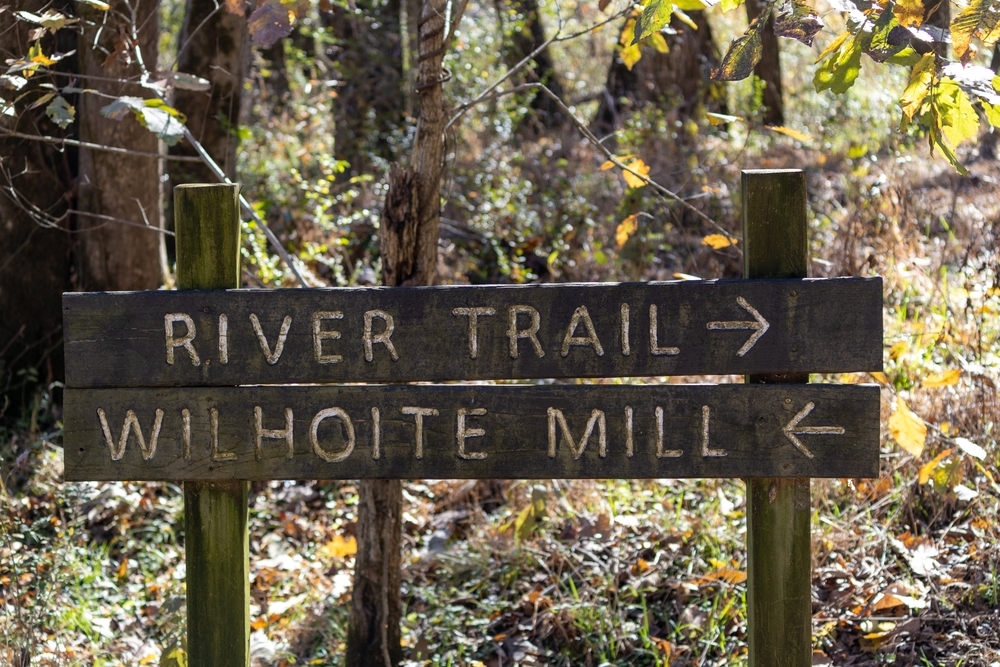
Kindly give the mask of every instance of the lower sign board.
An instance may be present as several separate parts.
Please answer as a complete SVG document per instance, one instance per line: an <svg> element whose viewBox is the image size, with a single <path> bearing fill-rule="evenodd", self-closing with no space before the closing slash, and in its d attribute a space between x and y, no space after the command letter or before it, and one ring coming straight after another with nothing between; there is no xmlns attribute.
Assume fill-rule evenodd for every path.
<svg viewBox="0 0 1000 667"><path fill-rule="evenodd" d="M879 389L871 385L575 385L381 385L65 390L65 479L70 480L223 480L401 478L635 478L772 477L877 477L879 458Z"/></svg>

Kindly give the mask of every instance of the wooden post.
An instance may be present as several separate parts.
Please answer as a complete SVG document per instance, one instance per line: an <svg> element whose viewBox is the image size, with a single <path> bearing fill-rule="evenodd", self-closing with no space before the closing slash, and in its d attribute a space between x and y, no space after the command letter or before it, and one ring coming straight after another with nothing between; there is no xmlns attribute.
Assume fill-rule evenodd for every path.
<svg viewBox="0 0 1000 667"><path fill-rule="evenodd" d="M185 531L187 623L189 667L247 667L250 661L249 641L248 484L245 480L222 482L185 482ZM177 186L174 191L177 288L185 289L239 288L240 284L240 245L239 186L230 184ZM203 359L202 363L218 362L214 359Z"/></svg>
<svg viewBox="0 0 1000 667"><path fill-rule="evenodd" d="M749 667L805 667L811 664L812 613L811 602L810 484L809 478L749 478L747 482L748 587L747 591ZM805 278L808 272L808 249L805 176L801 170L747 170L742 173L743 234L744 240L744 278ZM779 375L752 375L745 378L748 383L808 383L808 372Z"/></svg>

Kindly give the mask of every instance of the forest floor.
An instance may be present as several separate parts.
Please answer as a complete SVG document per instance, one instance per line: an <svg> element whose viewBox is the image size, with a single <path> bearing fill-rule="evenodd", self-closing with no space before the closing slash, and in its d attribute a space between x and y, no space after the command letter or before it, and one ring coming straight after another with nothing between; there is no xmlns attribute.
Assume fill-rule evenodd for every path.
<svg viewBox="0 0 1000 667"><path fill-rule="evenodd" d="M996 388L1000 378L1000 168L985 160L972 163L970 176L956 175L946 164L902 157L823 164L817 155L788 155L761 160L761 167L808 163L816 275L881 275L885 280L885 373L813 377L814 381L877 382L883 388L882 476L875 480L813 480L813 537L814 665L939 665L1000 667L1000 405ZM411 481L404 486L403 640L409 665L700 665L746 663L745 491L740 480L611 481ZM58 408L41 401L23 428L3 434L0 449L5 460L0 496L0 665L39 665L178 665L184 621L183 494L175 484L63 484L59 429L39 427L47 410L58 420ZM353 483L313 482L255 484L251 496L252 649L256 666L340 665L351 585L357 493Z"/></svg>

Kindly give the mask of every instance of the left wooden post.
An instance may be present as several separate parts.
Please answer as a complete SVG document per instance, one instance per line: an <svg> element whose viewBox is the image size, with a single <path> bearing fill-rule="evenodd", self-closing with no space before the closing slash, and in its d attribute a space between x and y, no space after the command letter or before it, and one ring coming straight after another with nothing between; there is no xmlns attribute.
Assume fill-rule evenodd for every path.
<svg viewBox="0 0 1000 667"><path fill-rule="evenodd" d="M247 667L250 661L249 636L248 481L185 482L185 533L188 666L193 667ZM178 289L240 288L240 247L239 186L233 184L180 185L174 189L176 248L176 282ZM218 361L213 359L203 359L203 365Z"/></svg>

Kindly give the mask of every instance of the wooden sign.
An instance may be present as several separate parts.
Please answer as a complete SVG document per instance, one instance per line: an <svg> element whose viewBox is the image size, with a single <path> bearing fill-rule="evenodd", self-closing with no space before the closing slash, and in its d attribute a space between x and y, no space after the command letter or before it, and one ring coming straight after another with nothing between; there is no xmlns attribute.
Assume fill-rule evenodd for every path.
<svg viewBox="0 0 1000 667"><path fill-rule="evenodd" d="M493 379L876 371L882 368L881 279L844 278L812 280L759 280L616 284L276 290L167 291L63 295L68 387L214 386L257 384L423 381Z"/></svg>
<svg viewBox="0 0 1000 667"><path fill-rule="evenodd" d="M878 475L879 389L873 386L809 385L469 385L191 388L65 390L65 438L65 476L67 480L151 480L423 478L672 478L695 477L873 477Z"/></svg>

